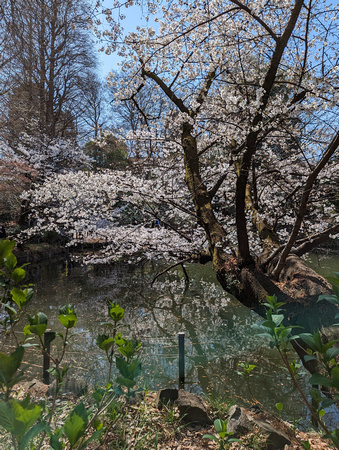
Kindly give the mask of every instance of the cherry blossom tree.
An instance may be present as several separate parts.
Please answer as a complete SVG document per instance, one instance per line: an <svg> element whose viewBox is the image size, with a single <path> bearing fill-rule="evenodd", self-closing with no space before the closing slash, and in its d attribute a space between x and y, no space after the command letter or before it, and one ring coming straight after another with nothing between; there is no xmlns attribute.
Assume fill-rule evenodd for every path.
<svg viewBox="0 0 339 450"><path fill-rule="evenodd" d="M338 7L322 0L268 1L213 0L181 1L163 2L161 10L155 11L156 4L149 4L150 13L157 12L158 29L144 28L126 36L122 45L118 43L119 25L113 20L110 11L106 11L113 28L105 34L112 39L107 52L116 50L124 60L121 70L129 76L111 80L118 101L132 101L142 110L141 93L147 89L154 103L161 101L160 115L155 116L144 110L144 119L139 128L130 132L126 139L154 145L156 158L144 158L144 167L133 172L104 172L100 174L69 174L48 180L42 188L30 194L32 208L37 220L37 228L61 229L70 236L99 239L98 234L108 241L102 256L103 260L158 255L211 261L221 285L245 304L258 304L270 293L288 301L309 295L310 302L330 287L312 272L313 286L297 283L297 276L310 277L310 272L297 257L339 233L338 205L335 199L338 183L338 99Z"/></svg>

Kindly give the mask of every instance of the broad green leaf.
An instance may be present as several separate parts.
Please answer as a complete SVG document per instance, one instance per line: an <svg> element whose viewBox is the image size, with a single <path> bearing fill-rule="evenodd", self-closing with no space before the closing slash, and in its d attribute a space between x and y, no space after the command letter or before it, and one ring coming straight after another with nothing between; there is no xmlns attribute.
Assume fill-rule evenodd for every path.
<svg viewBox="0 0 339 450"><path fill-rule="evenodd" d="M11 304L5 303L3 305L4 307L8 312L13 314L14 316L17 315L17 310L10 305Z"/></svg>
<svg viewBox="0 0 339 450"><path fill-rule="evenodd" d="M326 300L333 304L334 304L338 305L339 301L336 295L321 295L318 297L318 301Z"/></svg>
<svg viewBox="0 0 339 450"><path fill-rule="evenodd" d="M15 418L13 410L11 406L10 402L0 402L0 426L6 429L8 432L13 433L15 429Z"/></svg>
<svg viewBox="0 0 339 450"><path fill-rule="evenodd" d="M7 384L7 385L11 382L13 382L15 378L14 378L16 373L20 366L24 355L24 349L22 346L18 346L14 352L9 355L4 354L0 352L0 383Z"/></svg>
<svg viewBox="0 0 339 450"><path fill-rule="evenodd" d="M65 328L69 329L75 326L77 322L77 318L74 305L67 304L60 309L58 318L60 322Z"/></svg>
<svg viewBox="0 0 339 450"><path fill-rule="evenodd" d="M77 316L73 314L68 314L70 315L59 315L58 318L60 322L64 327L68 329L72 328L76 325L77 321Z"/></svg>
<svg viewBox="0 0 339 450"><path fill-rule="evenodd" d="M216 437L216 436L208 434L207 434L203 436L203 439L210 439L216 441L220 440Z"/></svg>
<svg viewBox="0 0 339 450"><path fill-rule="evenodd" d="M339 367L337 366L336 366L332 369L331 373L331 377L334 385L339 391Z"/></svg>
<svg viewBox="0 0 339 450"><path fill-rule="evenodd" d="M326 352L326 357L328 361L329 361L339 355L339 348L333 348L335 347L328 349Z"/></svg>
<svg viewBox="0 0 339 450"><path fill-rule="evenodd" d="M15 433L19 438L20 442L24 436L29 429L34 423L40 417L42 413L42 407L36 404L27 404L27 399L29 403L29 396L22 402L20 402L15 400L11 400L11 402L15 417L15 420L20 423L16 427Z"/></svg>
<svg viewBox="0 0 339 450"><path fill-rule="evenodd" d="M11 253L5 258L4 263L5 267L11 272L13 271L17 264L17 259L13 253Z"/></svg>
<svg viewBox="0 0 339 450"><path fill-rule="evenodd" d="M84 433L86 429L88 422L88 414L84 406L83 401L78 405L77 405L71 413L69 418L66 421L64 427L64 431L72 447L76 442L77 442Z"/></svg>
<svg viewBox="0 0 339 450"><path fill-rule="evenodd" d="M109 314L112 319L116 322L121 321L124 316L124 309L117 304L111 303L110 302L109 310Z"/></svg>
<svg viewBox="0 0 339 450"><path fill-rule="evenodd" d="M313 385L317 385L324 386L328 387L333 386L332 380L325 376L318 373L314 373L309 380L309 383Z"/></svg>
<svg viewBox="0 0 339 450"><path fill-rule="evenodd" d="M117 383L130 389L134 387L136 383L136 381L135 380L124 377L117 376L116 381Z"/></svg>
<svg viewBox="0 0 339 450"><path fill-rule="evenodd" d="M13 280L16 284L18 284L24 279L26 275L26 271L23 268L19 267L19 268L14 269L12 273L11 272L11 276Z"/></svg>
<svg viewBox="0 0 339 450"><path fill-rule="evenodd" d="M336 400L332 399L327 399L327 398L325 399L321 402L322 408L327 408L336 403Z"/></svg>
<svg viewBox="0 0 339 450"><path fill-rule="evenodd" d="M59 437L56 435L52 435L50 438L50 445L53 450L61 450L63 449L63 445L62 444L59 440Z"/></svg>
<svg viewBox="0 0 339 450"><path fill-rule="evenodd" d="M129 375L128 369L128 365L125 359L120 357L116 357L116 366L119 371L124 377L128 377Z"/></svg>
<svg viewBox="0 0 339 450"><path fill-rule="evenodd" d="M70 418L66 420L64 427L64 431L72 447L78 441L83 434L86 428L86 426L83 419L79 416L77 414L73 413Z"/></svg>
<svg viewBox="0 0 339 450"><path fill-rule="evenodd" d="M115 341L114 338L111 338L107 335L100 335L100 333L97 337L96 341L96 345L101 349L105 351L108 351L112 346Z"/></svg>
<svg viewBox="0 0 339 450"><path fill-rule="evenodd" d="M24 290L14 287L11 291L12 300L16 303L20 310L26 303L27 301L27 294Z"/></svg>
<svg viewBox="0 0 339 450"><path fill-rule="evenodd" d="M283 404L281 403L276 403L276 405L275 405L277 409L277 410L281 412L283 409Z"/></svg>
<svg viewBox="0 0 339 450"><path fill-rule="evenodd" d="M39 336L42 336L45 332L47 328L48 320L47 316L43 313L41 312L37 312L34 317L27 315L29 323L24 329L25 336L26 335L32 333Z"/></svg>
<svg viewBox="0 0 339 450"><path fill-rule="evenodd" d="M11 255L16 243L15 241L11 241L6 239L7 240L0 240L0 259L1 265L5 259L6 259Z"/></svg>
<svg viewBox="0 0 339 450"><path fill-rule="evenodd" d="M317 360L317 358L315 356L311 355L306 355L304 358L305 362L307 362L313 360Z"/></svg>
<svg viewBox="0 0 339 450"><path fill-rule="evenodd" d="M19 450L25 450L36 436L43 432L50 433L50 428L47 424L43 422L39 422L31 428L28 431L23 437L19 446Z"/></svg>

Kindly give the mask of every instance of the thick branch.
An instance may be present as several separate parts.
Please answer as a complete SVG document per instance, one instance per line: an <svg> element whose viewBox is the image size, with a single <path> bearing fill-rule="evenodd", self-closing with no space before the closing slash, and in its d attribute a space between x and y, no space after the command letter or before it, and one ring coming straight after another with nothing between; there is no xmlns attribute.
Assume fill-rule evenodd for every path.
<svg viewBox="0 0 339 450"><path fill-rule="evenodd" d="M249 264L253 261L250 253L245 210L246 208L245 201L248 178L252 158L255 153L257 144L257 140L260 129L256 131L251 131L248 135L246 141L246 150L243 156L238 178L236 185L236 220L239 255L245 264ZM264 92L262 98L262 105L252 121L253 128L257 128L262 120L263 113L268 103L270 95L283 54L297 21L303 4L303 0L296 0L295 5L291 13L288 23L284 32L277 41L275 49L271 59L270 65L266 74L263 85Z"/></svg>
<svg viewBox="0 0 339 450"><path fill-rule="evenodd" d="M273 274L276 279L278 278L286 259L292 248L294 244L296 239L305 215L307 210L307 206L309 197L313 187L313 185L318 175L333 155L337 149L339 145L339 134L338 132L328 147L326 151L314 169L309 175L306 182L304 189L303 194L293 229L291 233L288 241L280 257L276 267L274 270Z"/></svg>
<svg viewBox="0 0 339 450"><path fill-rule="evenodd" d="M333 235L339 233L339 223L335 225L320 233L314 235L309 238L303 243L293 250L293 253L299 256L301 256L310 251L314 248L325 242L330 239L330 235Z"/></svg>
<svg viewBox="0 0 339 450"><path fill-rule="evenodd" d="M176 96L174 92L165 84L161 78L157 76L154 72L148 71L143 68L142 69L142 75L154 80L163 91L178 108L181 112L188 114L190 114L190 113L189 109L185 106L182 100Z"/></svg>

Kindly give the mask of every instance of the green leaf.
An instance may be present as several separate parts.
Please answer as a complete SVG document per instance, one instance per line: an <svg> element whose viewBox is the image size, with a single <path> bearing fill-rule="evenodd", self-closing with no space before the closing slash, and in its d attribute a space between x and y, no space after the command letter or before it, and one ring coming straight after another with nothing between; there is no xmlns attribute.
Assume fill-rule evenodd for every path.
<svg viewBox="0 0 339 450"><path fill-rule="evenodd" d="M281 412L283 409L283 404L281 403L276 403L276 405L275 405L277 409L277 410Z"/></svg>
<svg viewBox="0 0 339 450"><path fill-rule="evenodd" d="M333 383L335 387L335 388L339 390L339 366L335 366L332 370L331 372L331 376Z"/></svg>
<svg viewBox="0 0 339 450"><path fill-rule="evenodd" d="M338 305L339 301L336 295L320 295L317 301L327 300L328 301L333 304L334 304Z"/></svg>
<svg viewBox="0 0 339 450"><path fill-rule="evenodd" d="M203 439L210 439L215 441L219 441L219 440L216 436L208 434L207 434L203 436Z"/></svg>
<svg viewBox="0 0 339 450"><path fill-rule="evenodd" d="M28 431L23 437L19 446L19 450L25 450L29 445L33 439L41 433L44 432L50 434L51 430L49 426L45 423L43 422L39 422L31 428Z"/></svg>
<svg viewBox="0 0 339 450"><path fill-rule="evenodd" d="M26 303L27 301L27 294L24 290L14 287L11 291L12 300L16 303L20 310Z"/></svg>
<svg viewBox="0 0 339 450"><path fill-rule="evenodd" d="M63 445L62 444L59 440L59 437L56 435L52 435L50 438L50 444L53 450L61 450L63 449Z"/></svg>
<svg viewBox="0 0 339 450"><path fill-rule="evenodd" d="M326 413L324 409L321 409L318 413L318 414L320 418L324 416Z"/></svg>
<svg viewBox="0 0 339 450"><path fill-rule="evenodd" d="M329 387L333 386L332 380L331 380L327 377L318 373L316 373L312 375L309 380L309 383L313 385L317 385Z"/></svg>
<svg viewBox="0 0 339 450"><path fill-rule="evenodd" d="M6 260L10 255L11 255L16 243L15 241L5 240L0 240L0 259L1 265L5 259Z"/></svg>
<svg viewBox="0 0 339 450"><path fill-rule="evenodd" d="M15 418L13 410L11 406L10 402L0 402L0 426L1 426L7 430L8 432L13 433L15 430Z"/></svg>
<svg viewBox="0 0 339 450"><path fill-rule="evenodd" d="M10 305L8 303L4 303L3 305L4 307L8 312L13 314L14 316L17 315L17 312L15 308L14 308Z"/></svg>
<svg viewBox="0 0 339 450"><path fill-rule="evenodd" d="M75 326L77 322L77 318L74 305L67 304L60 309L58 318L60 322L65 328L69 329Z"/></svg>
<svg viewBox="0 0 339 450"><path fill-rule="evenodd" d="M214 422L214 426L216 430L219 434L223 432L227 431L227 421L223 421L220 419L216 419Z"/></svg>
<svg viewBox="0 0 339 450"><path fill-rule="evenodd" d="M19 267L19 268L14 269L12 273L11 272L11 276L13 280L16 284L18 284L24 279L26 275L26 271L23 268Z"/></svg>
<svg viewBox="0 0 339 450"><path fill-rule="evenodd" d="M8 385L12 382L12 384L15 380L15 375L21 364L24 354L24 349L22 346L18 346L15 351L8 356L7 354L0 353L0 383Z"/></svg>
<svg viewBox="0 0 339 450"><path fill-rule="evenodd" d="M116 382L120 385L127 387L128 389L132 389L135 386L136 382L135 380L124 377L117 376L119 377L116 378Z"/></svg>
<svg viewBox="0 0 339 450"><path fill-rule="evenodd" d="M307 362L313 360L317 360L317 358L315 356L311 355L306 355L304 358L305 362Z"/></svg>
<svg viewBox="0 0 339 450"><path fill-rule="evenodd" d="M17 264L17 259L14 254L12 254L12 253L8 255L4 261L4 264L7 269L11 272L13 271Z"/></svg>
<svg viewBox="0 0 339 450"><path fill-rule="evenodd" d="M334 358L338 355L339 355L339 348L331 348L326 351L326 357L328 361L329 361Z"/></svg>
<svg viewBox="0 0 339 450"><path fill-rule="evenodd" d="M84 406L83 401L78 405L77 405L71 413L69 418L66 421L64 427L64 431L72 447L81 437L82 437L87 427L88 421L88 414Z"/></svg>
<svg viewBox="0 0 339 450"><path fill-rule="evenodd" d="M25 336L26 335L32 333L36 335L41 337L45 332L47 328L48 320L47 316L43 313L42 312L38 312L32 317L28 315L27 315L29 323L24 329Z"/></svg>
<svg viewBox="0 0 339 450"><path fill-rule="evenodd" d="M124 316L124 309L117 304L110 302L109 310L109 314L115 323L116 322L121 321Z"/></svg>
<svg viewBox="0 0 339 450"><path fill-rule="evenodd" d="M114 338L110 338L108 335L100 334L97 337L96 341L96 345L101 349L105 351L108 351L112 346L115 341Z"/></svg>
<svg viewBox="0 0 339 450"><path fill-rule="evenodd" d="M322 408L327 408L336 403L336 400L331 399L327 399L327 398L325 399L321 402Z"/></svg>
<svg viewBox="0 0 339 450"><path fill-rule="evenodd" d="M13 409L16 421L20 422L20 424L16 426L15 434L18 436L18 440L21 441L28 430L41 415L42 413L42 407L36 404L29 404L29 396L27 396L25 400L21 402L15 400L11 400L11 404Z"/></svg>
<svg viewBox="0 0 339 450"><path fill-rule="evenodd" d="M74 413L75 414L72 414L70 418L66 420L64 427L64 431L71 445L71 447L78 441L83 434L86 428L84 421L81 417Z"/></svg>

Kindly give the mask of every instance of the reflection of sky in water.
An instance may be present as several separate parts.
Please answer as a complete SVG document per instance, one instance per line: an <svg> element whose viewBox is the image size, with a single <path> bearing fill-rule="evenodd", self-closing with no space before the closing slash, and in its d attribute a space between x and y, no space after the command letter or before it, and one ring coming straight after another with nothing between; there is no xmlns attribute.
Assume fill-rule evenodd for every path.
<svg viewBox="0 0 339 450"><path fill-rule="evenodd" d="M97 332L106 332L100 323L109 321L107 308L105 304L106 299L119 303L125 310L125 317L129 327L124 333L140 336L143 346L141 355L143 367L141 384L150 388L177 386L178 368L178 332L185 331L185 368L187 389L198 393L213 394L236 401L250 400L250 395L244 378L237 373L239 363L246 362L257 365L254 376L250 378L251 390L256 398L265 405L272 408L278 402L283 403L285 411L293 417L305 414L300 400L281 369L281 364L277 352L268 348L267 344L252 326L260 319L257 315L226 294L216 281L211 266L187 265L190 283L187 287L181 268L161 276L152 286L151 282L156 273L164 268L150 264L136 268L120 265L98 267L70 268L60 264L29 266L30 275L35 285L36 294L30 308L44 311L49 317L49 326L54 330L61 331L57 318L59 308L66 303L75 304L78 317L76 329L67 353L67 359L81 376L92 383L103 383L107 372L107 365L103 351L99 351L95 343ZM37 356L32 356L32 362L37 364Z"/></svg>

